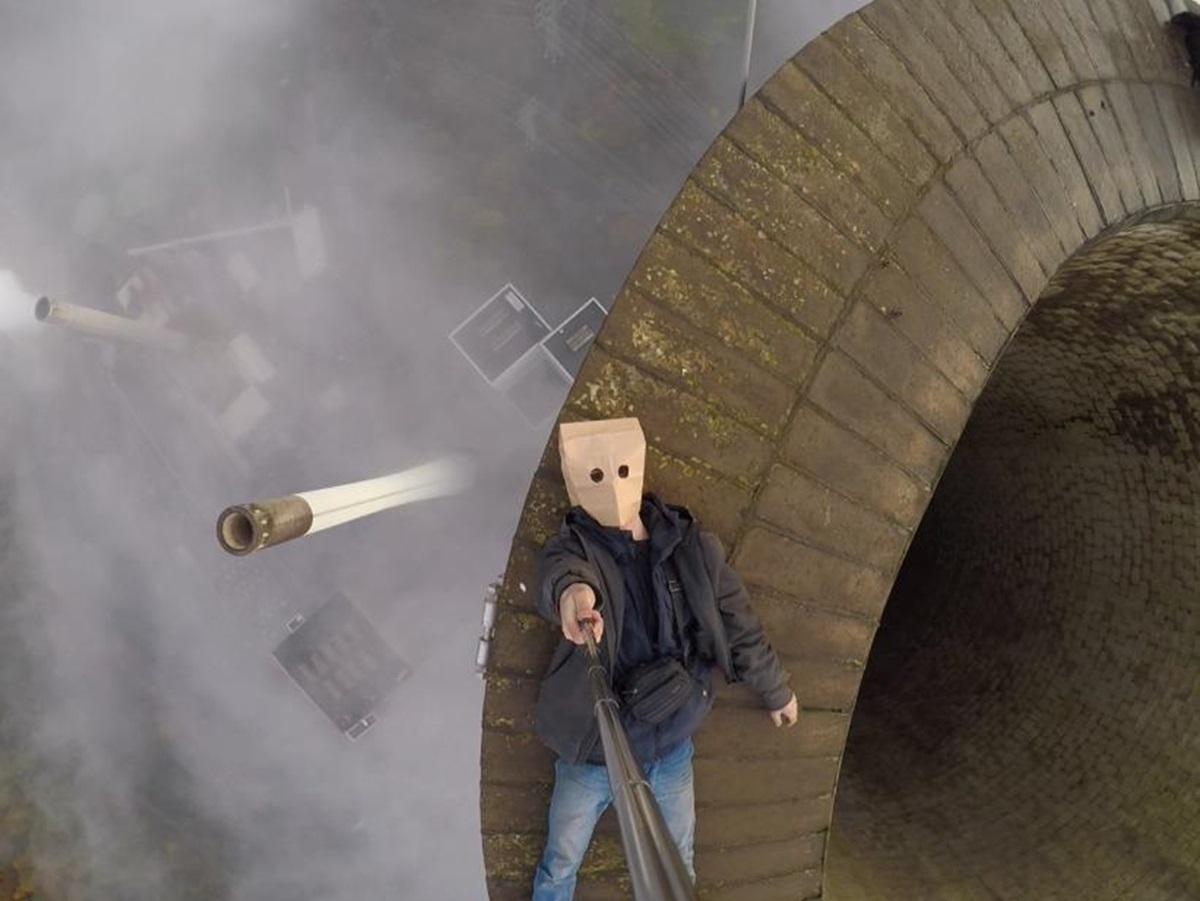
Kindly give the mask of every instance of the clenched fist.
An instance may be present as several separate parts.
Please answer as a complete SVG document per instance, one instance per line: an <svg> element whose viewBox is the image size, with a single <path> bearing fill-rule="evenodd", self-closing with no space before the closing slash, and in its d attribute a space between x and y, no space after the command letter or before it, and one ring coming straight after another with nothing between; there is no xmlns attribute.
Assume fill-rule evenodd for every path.
<svg viewBox="0 0 1200 901"><path fill-rule="evenodd" d="M586 641L583 630L580 625L581 621L591 622L595 640L599 643L603 634L604 624L601 614L595 610L596 598L592 587L584 583L574 583L566 588L560 596L559 609L563 633L566 638L576 644L583 645Z"/></svg>
<svg viewBox="0 0 1200 901"><path fill-rule="evenodd" d="M779 727L785 724L789 726L795 725L798 720L798 701L794 692L789 702L783 707L777 710L770 711L770 716L776 727Z"/></svg>

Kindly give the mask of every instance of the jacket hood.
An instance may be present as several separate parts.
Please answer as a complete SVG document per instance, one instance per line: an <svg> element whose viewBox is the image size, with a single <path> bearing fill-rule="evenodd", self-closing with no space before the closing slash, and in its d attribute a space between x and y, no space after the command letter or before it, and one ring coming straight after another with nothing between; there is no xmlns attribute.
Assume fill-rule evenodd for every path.
<svg viewBox="0 0 1200 901"><path fill-rule="evenodd" d="M689 510L681 506L666 504L653 493L647 493L643 495L640 514L650 536L652 560L657 563L669 556L695 524ZM581 507L571 507L566 516L566 523L608 549L617 557L623 555L629 546L630 531L602 526Z"/></svg>

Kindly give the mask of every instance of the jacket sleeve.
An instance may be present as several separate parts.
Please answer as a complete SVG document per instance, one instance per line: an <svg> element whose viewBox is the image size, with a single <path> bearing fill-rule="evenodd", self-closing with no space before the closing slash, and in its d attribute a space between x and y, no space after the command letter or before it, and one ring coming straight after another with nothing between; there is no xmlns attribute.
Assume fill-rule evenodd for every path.
<svg viewBox="0 0 1200 901"><path fill-rule="evenodd" d="M563 591L572 584L582 582L590 585L596 593L596 610L602 610L603 602L599 576L595 568L586 558L578 540L565 524L561 531L547 541L542 552L539 568L539 584L538 613L556 625L561 625L559 610L559 599Z"/></svg>
<svg viewBox="0 0 1200 901"><path fill-rule="evenodd" d="M714 588L718 609L728 639L734 675L762 696L765 706L772 711L786 706L793 693L788 683L789 677L768 640L761 622L751 609L748 593L739 576L728 562L721 541L714 535L705 531L701 539L709 570L714 576Z"/></svg>

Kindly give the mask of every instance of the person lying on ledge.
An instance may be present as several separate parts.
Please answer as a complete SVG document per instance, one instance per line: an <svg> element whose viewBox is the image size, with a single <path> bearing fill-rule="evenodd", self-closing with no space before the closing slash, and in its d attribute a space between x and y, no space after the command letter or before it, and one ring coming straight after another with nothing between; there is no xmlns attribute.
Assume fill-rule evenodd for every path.
<svg viewBox="0 0 1200 901"><path fill-rule="evenodd" d="M758 693L776 726L796 724L799 704L779 661L749 603L747 591L727 560L718 537L702 529L685 508L668 504L643 489L646 444L638 419L627 418L562 424L559 433L560 458L571 504L559 533L545 543L540 566L539 612L563 631L541 686L536 719L537 734L557 754L547 842L535 874L532 901L571 901L579 869L597 821L613 800L589 683L584 624L590 625L620 705L621 722L692 879L695 817L691 739L711 709L714 698L712 672L718 668L729 682L745 682Z"/></svg>

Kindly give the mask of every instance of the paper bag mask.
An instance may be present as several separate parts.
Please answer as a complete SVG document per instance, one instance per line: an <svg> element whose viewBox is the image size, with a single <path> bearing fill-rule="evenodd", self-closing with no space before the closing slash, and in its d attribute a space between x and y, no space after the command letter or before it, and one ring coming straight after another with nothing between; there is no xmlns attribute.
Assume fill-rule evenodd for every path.
<svg viewBox="0 0 1200 901"><path fill-rule="evenodd" d="M619 527L630 523L637 515L641 507L646 448L644 435L638 418L615 419L561 424L559 431L559 448L563 474L571 504L583 507L597 522L606 527Z"/></svg>

